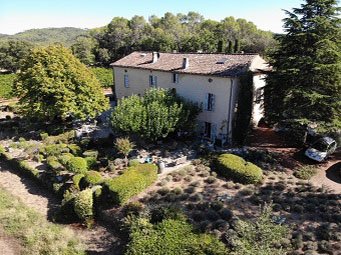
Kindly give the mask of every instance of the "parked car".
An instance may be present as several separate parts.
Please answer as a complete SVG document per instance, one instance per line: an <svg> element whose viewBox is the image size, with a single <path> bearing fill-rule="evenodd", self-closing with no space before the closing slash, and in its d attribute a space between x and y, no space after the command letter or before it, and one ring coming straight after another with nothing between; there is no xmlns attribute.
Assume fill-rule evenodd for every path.
<svg viewBox="0 0 341 255"><path fill-rule="evenodd" d="M305 155L311 159L315 160L316 161L321 162L324 160L333 153L334 153L337 147L336 141L333 139L329 137L322 137L316 141L305 151Z"/></svg>

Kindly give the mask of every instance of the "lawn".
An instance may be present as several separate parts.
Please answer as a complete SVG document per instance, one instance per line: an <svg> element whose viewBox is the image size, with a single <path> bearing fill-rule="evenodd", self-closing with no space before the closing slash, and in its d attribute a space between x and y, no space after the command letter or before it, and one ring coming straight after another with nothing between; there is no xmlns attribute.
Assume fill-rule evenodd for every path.
<svg viewBox="0 0 341 255"><path fill-rule="evenodd" d="M84 254L83 250L78 241L71 230L49 222L40 214L24 205L20 200L13 196L0 187L0 227L4 230L5 234L18 240L21 245L23 250L22 253L27 255L46 254L52 255L69 254L79 255Z"/></svg>

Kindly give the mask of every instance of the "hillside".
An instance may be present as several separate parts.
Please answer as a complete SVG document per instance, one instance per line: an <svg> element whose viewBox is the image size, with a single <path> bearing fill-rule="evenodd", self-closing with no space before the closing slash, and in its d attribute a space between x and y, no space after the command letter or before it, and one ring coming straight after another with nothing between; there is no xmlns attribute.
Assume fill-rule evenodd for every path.
<svg viewBox="0 0 341 255"><path fill-rule="evenodd" d="M30 42L35 44L42 45L47 45L53 43L59 42L65 45L65 46L69 46L73 44L78 36L87 34L87 30L82 29L78 28L68 27L61 28L53 28L33 29L27 30L23 32L18 33L14 35L8 35L0 34L0 41L9 40L21 40Z"/></svg>

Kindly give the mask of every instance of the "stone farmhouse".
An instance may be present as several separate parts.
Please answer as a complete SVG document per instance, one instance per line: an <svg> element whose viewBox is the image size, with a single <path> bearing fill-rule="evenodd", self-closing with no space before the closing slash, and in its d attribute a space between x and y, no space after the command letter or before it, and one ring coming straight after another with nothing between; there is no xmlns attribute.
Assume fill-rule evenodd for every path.
<svg viewBox="0 0 341 255"><path fill-rule="evenodd" d="M143 95L146 90L153 87L157 88L174 89L176 93L185 98L202 106L202 112L198 117L198 134L210 140L225 145L231 143L233 139L233 131L238 104L238 96L241 84L240 77L248 72L252 72L254 91L254 98L252 118L253 123L256 125L262 116L262 112L261 103L262 99L265 75L263 71L268 69L267 62L257 54L216 54L194 53L169 53L147 52L134 52L111 64L114 70L115 84L115 95L118 100L123 97L127 97L134 94Z"/></svg>

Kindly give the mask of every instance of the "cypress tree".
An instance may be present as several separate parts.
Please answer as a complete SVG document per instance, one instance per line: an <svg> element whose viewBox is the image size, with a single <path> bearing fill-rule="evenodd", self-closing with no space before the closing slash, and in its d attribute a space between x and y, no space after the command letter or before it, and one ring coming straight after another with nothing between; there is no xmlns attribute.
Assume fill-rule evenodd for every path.
<svg viewBox="0 0 341 255"><path fill-rule="evenodd" d="M239 53L240 51L240 44L238 39L235 39L234 49L234 53Z"/></svg>
<svg viewBox="0 0 341 255"><path fill-rule="evenodd" d="M234 51L233 44L231 40L228 41L228 46L227 53L231 54L235 52Z"/></svg>
<svg viewBox="0 0 341 255"><path fill-rule="evenodd" d="M270 54L270 63L274 70L267 76L267 85L265 91L265 112L269 120L277 121L284 118L307 119L313 121L317 121L332 122L340 125L341 93L341 87L340 83L341 79L341 42L340 20L338 16L340 9L337 5L337 0L308 0L299 8L294 8L292 12L286 11L288 17L284 19L285 34L276 36L279 43L278 48Z"/></svg>
<svg viewBox="0 0 341 255"><path fill-rule="evenodd" d="M223 40L219 40L218 42L217 49L218 54L219 53L223 53L224 44Z"/></svg>

